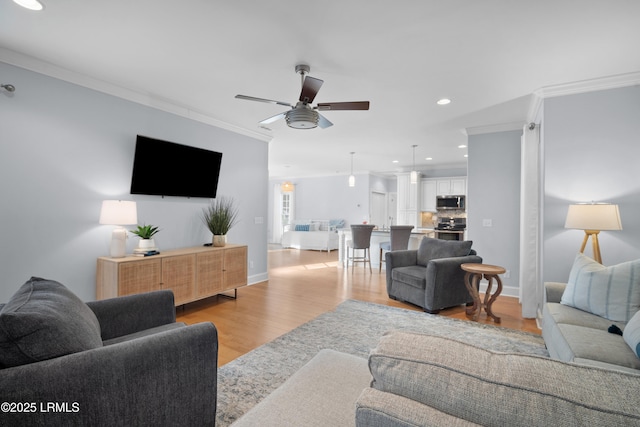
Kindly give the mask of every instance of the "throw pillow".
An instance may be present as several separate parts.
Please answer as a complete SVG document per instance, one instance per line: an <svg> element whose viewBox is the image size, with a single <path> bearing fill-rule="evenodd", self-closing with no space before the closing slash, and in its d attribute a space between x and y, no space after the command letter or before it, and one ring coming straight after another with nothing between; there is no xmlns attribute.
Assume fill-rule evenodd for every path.
<svg viewBox="0 0 640 427"><path fill-rule="evenodd" d="M422 240L418 249L417 256L417 261L419 265L426 266L431 259L466 256L470 254L472 243L472 241L450 241L424 237Z"/></svg>
<svg viewBox="0 0 640 427"><path fill-rule="evenodd" d="M4 368L22 365L49 359L102 346L101 334L99 322L91 309L67 288L58 282L32 277L12 297L0 311L0 366Z"/></svg>
<svg viewBox="0 0 640 427"><path fill-rule="evenodd" d="M640 311L638 311L631 319L627 324L624 329L623 334L623 338L630 347L639 358L640 356Z"/></svg>
<svg viewBox="0 0 640 427"><path fill-rule="evenodd" d="M310 225L308 224L298 224L296 225L295 226L295 231L309 231L310 227Z"/></svg>
<svg viewBox="0 0 640 427"><path fill-rule="evenodd" d="M611 320L627 322L640 308L640 260L631 261L607 267L580 253L576 257L570 273L568 282L561 299L561 303Z"/></svg>

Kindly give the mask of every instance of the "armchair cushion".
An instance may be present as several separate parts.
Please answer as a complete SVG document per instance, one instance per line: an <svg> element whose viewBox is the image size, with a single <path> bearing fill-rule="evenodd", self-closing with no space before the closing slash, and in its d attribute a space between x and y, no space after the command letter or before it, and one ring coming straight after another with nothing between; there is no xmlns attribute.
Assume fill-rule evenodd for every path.
<svg viewBox="0 0 640 427"><path fill-rule="evenodd" d="M0 367L5 368L23 365L54 358L65 355L102 347L100 325L93 311L75 295L63 285L54 281L33 277L22 285L0 312Z"/></svg>
<svg viewBox="0 0 640 427"><path fill-rule="evenodd" d="M427 270L424 266L418 265L409 266L394 268L391 273L392 277L392 280L396 280L404 283L419 289L424 289L426 281Z"/></svg>
<svg viewBox="0 0 640 427"><path fill-rule="evenodd" d="M428 238L423 238L418 249L417 258L417 263L423 266L427 266L428 262L433 259L440 258L459 257L469 255L471 251L472 241L452 241Z"/></svg>

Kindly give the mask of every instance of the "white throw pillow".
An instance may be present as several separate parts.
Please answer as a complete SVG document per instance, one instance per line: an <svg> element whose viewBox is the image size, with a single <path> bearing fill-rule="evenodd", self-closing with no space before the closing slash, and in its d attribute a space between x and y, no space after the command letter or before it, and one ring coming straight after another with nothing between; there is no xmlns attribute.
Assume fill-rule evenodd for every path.
<svg viewBox="0 0 640 427"><path fill-rule="evenodd" d="M623 337L625 341L630 347L637 356L640 357L640 311L638 311L631 319L624 328Z"/></svg>
<svg viewBox="0 0 640 427"><path fill-rule="evenodd" d="M607 267L580 253L575 259L567 285L561 299L562 304L570 306L595 314L613 321L629 321L634 314L640 310L640 260L631 261Z"/></svg>

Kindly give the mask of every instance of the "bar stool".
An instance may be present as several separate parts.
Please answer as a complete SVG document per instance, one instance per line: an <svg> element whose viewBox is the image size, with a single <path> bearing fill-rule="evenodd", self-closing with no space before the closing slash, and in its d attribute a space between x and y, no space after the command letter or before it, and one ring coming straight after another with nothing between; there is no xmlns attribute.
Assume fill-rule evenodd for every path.
<svg viewBox="0 0 640 427"><path fill-rule="evenodd" d="M347 255L346 260L346 265L348 269L350 259L354 266L356 262L369 263L369 268L371 273L370 254L370 246L371 234L376 225L364 224L355 224L350 226L351 230L351 240L346 242ZM356 257L356 250L364 250L363 256L359 257ZM349 255L349 248L353 249L351 257Z"/></svg>
<svg viewBox="0 0 640 427"><path fill-rule="evenodd" d="M383 251L387 251L404 250L408 249L408 245L413 225L392 225L390 228L390 241L382 242L380 244L380 257L379 272L381 272L383 257Z"/></svg>

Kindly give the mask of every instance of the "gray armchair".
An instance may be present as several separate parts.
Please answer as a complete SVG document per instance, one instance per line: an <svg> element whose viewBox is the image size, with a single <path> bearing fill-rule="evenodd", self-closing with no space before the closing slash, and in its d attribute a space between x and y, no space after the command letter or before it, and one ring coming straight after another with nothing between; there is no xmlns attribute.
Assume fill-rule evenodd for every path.
<svg viewBox="0 0 640 427"><path fill-rule="evenodd" d="M467 290L464 280L465 273L460 266L464 263L482 263L482 259L471 247L472 241L448 241L424 237L417 250L394 251L385 253L387 291L390 298L410 303L423 308L426 312L436 314L442 309L459 305L472 303L473 299Z"/></svg>
<svg viewBox="0 0 640 427"><path fill-rule="evenodd" d="M160 291L86 303L82 303L67 289L55 282L31 278L7 304L0 305L0 402L15 403L17 412L3 412L0 416L3 425L92 426L137 425L171 426L178 425L215 425L217 382L217 330L212 323L202 323L190 326L175 322L174 298L172 291ZM39 330L31 333L33 340L23 333L33 323ZM98 342L91 335L98 332Z"/></svg>

